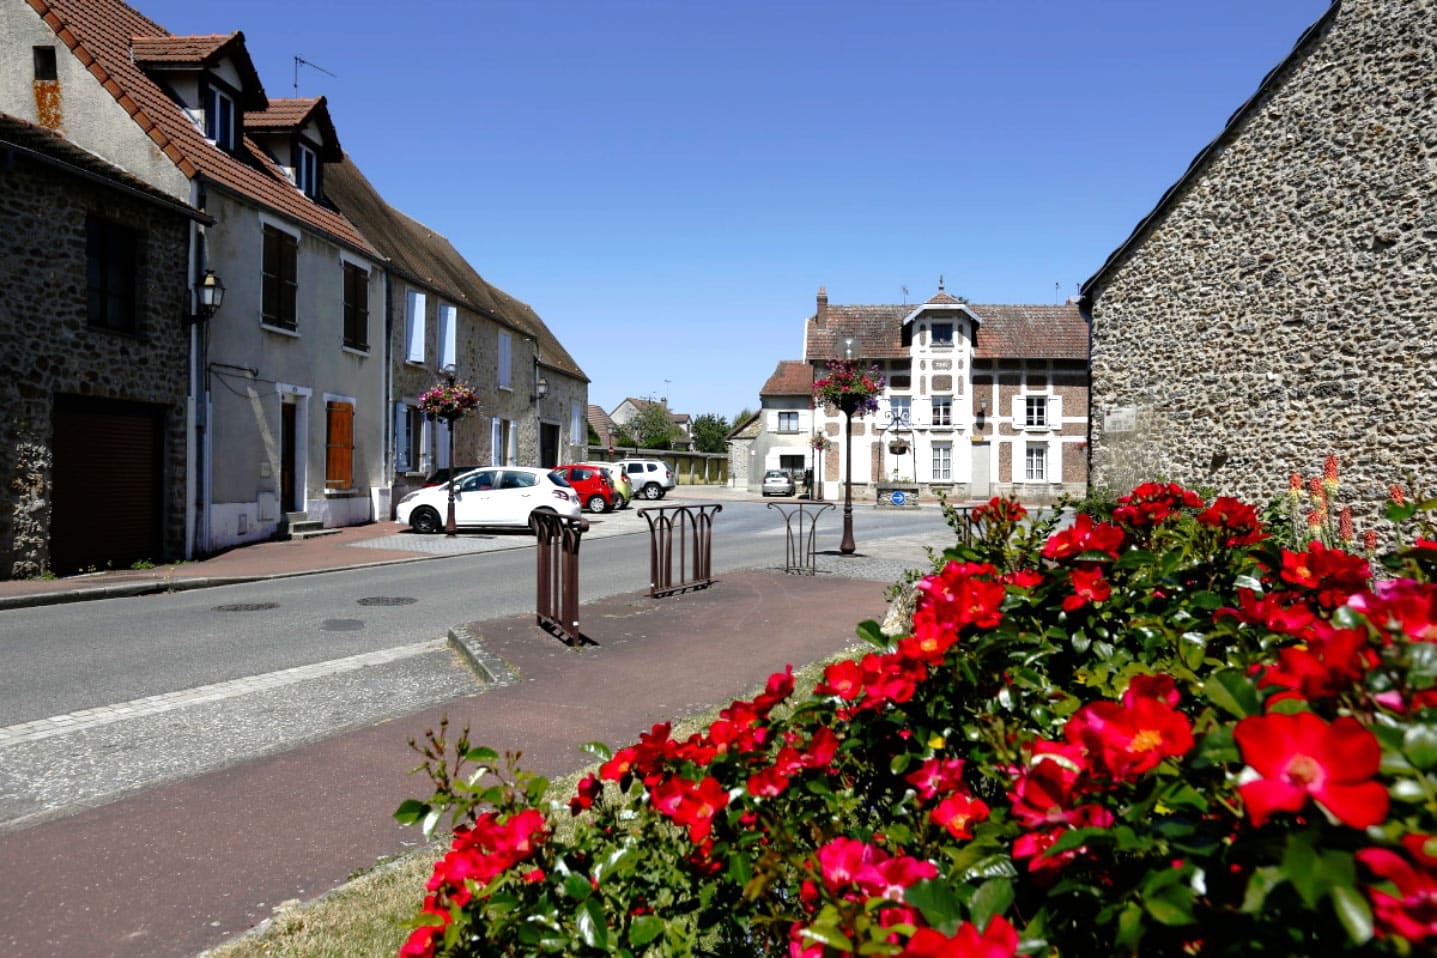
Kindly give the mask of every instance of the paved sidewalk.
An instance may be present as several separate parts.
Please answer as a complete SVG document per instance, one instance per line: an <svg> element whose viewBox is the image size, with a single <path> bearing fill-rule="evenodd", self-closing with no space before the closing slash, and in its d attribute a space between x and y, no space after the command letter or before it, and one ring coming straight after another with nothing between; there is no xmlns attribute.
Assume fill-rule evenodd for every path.
<svg viewBox="0 0 1437 958"><path fill-rule="evenodd" d="M395 522L384 521L343 528L333 534L305 540L256 542L203 560L171 564L144 570L118 570L62 578L0 581L0 609L199 588L372 565L382 565L525 547L534 541L526 532L462 532L452 538L441 535L420 535ZM587 516L592 526L585 536L587 540L648 531L647 522L637 513L646 507L699 502L749 501L757 498L750 493L721 486L679 486L660 502L634 501L628 509L615 513Z"/></svg>
<svg viewBox="0 0 1437 958"><path fill-rule="evenodd" d="M464 628L510 681L417 713L388 720L287 752L155 788L103 807L0 836L0 954L29 956L183 958L226 940L270 916L282 901L315 898L381 857L402 852L421 841L418 833L396 827L390 815L403 799L423 794L426 782L406 774L418 761L405 744L448 714L454 728L471 725L474 742L524 753L524 767L545 775L563 774L590 762L579 747L590 740L626 745L654 723L705 710L751 692L787 663L809 663L852 646L856 622L883 616L883 580L831 576L804 577L750 571L725 574L709 589L656 600L640 593L612 597L582 606L582 630L595 644L573 650L539 629L530 614L471 624ZM866 560L850 560L849 575L862 574Z"/></svg>

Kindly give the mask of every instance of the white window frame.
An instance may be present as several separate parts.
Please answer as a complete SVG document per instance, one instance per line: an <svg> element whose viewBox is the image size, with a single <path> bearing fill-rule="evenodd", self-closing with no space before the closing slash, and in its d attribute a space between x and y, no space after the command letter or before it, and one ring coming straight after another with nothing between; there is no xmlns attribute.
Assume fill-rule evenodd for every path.
<svg viewBox="0 0 1437 958"><path fill-rule="evenodd" d="M504 390L512 390L512 366L511 355L512 338L508 332L499 332L498 337L498 367L496 380L497 388Z"/></svg>
<svg viewBox="0 0 1437 958"><path fill-rule="evenodd" d="M457 306L440 301L438 305L438 336L436 366L441 372L451 366L457 367Z"/></svg>
<svg viewBox="0 0 1437 958"><path fill-rule="evenodd" d="M406 362L423 364L425 355L426 293L408 288L405 295L405 339L406 347L405 356Z"/></svg>
<svg viewBox="0 0 1437 958"><path fill-rule="evenodd" d="M394 403L394 472L401 474L415 473L428 474L425 468L428 450L426 419L416 400L402 401Z"/></svg>
<svg viewBox="0 0 1437 958"><path fill-rule="evenodd" d="M932 397L932 426L940 428L949 428L953 426L953 395L937 395Z"/></svg>
<svg viewBox="0 0 1437 958"><path fill-rule="evenodd" d="M296 151L295 164L295 182L298 189L312 199L317 197L318 189L318 157L314 150L303 144L299 144Z"/></svg>
<svg viewBox="0 0 1437 958"><path fill-rule="evenodd" d="M587 445L586 418L583 414L583 405L578 402L573 402L571 408L571 422L570 426L571 438L571 445Z"/></svg>
<svg viewBox="0 0 1437 958"><path fill-rule="evenodd" d="M1024 450L1023 483L1046 483L1050 482L1051 466L1048 443L1027 443ZM1035 475L1033 467L1036 461L1041 467L1041 475Z"/></svg>
<svg viewBox="0 0 1437 958"><path fill-rule="evenodd" d="M932 482L953 482L953 445L949 443L934 443L932 447Z"/></svg>
<svg viewBox="0 0 1437 958"><path fill-rule="evenodd" d="M949 348L954 345L957 334L957 323L950 320L935 320L930 323L929 334L930 347L943 348ZM946 340L939 341L938 332L939 327L947 327L948 333Z"/></svg>
<svg viewBox="0 0 1437 958"><path fill-rule="evenodd" d="M237 139L237 113L234 98L217 86L210 84L208 98L206 104L206 134L213 133L211 140L219 148L232 152L236 149Z"/></svg>
<svg viewBox="0 0 1437 958"><path fill-rule="evenodd" d="M800 431L799 414L797 410L777 410L777 431L781 433L796 433ZM791 425L785 425L786 421L791 421Z"/></svg>
<svg viewBox="0 0 1437 958"><path fill-rule="evenodd" d="M1050 416L1050 397L1046 395L1029 395L1024 396L1023 417L1022 427L1029 429L1047 429L1051 427Z"/></svg>

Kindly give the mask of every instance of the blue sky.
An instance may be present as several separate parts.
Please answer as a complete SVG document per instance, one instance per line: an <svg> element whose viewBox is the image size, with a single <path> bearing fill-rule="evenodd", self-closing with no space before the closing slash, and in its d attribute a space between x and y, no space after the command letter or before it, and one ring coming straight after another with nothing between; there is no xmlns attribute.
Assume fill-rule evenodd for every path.
<svg viewBox="0 0 1437 958"><path fill-rule="evenodd" d="M299 95L327 95L341 143L390 203L447 236L485 278L535 307L591 378L590 401L611 411L624 397L667 396L676 411L725 415L757 406L757 392L778 360L801 356L803 325L823 284L833 303L893 303L928 299L942 274L949 291L979 303L1060 303L1096 270L1327 6L1327 0L868 0L434 0L417 4L355 0L337 4L298 0L131 0L174 34L241 31L270 96L292 96L296 54L331 73L300 67Z"/></svg>

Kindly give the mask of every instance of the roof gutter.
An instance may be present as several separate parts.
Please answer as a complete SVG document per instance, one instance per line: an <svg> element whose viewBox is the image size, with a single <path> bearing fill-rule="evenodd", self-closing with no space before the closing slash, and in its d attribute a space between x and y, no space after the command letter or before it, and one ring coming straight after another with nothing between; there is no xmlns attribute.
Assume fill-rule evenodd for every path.
<svg viewBox="0 0 1437 958"><path fill-rule="evenodd" d="M215 221L205 213L180 200L133 186L120 179L99 173L50 154L0 138L0 144L8 156L22 155L28 159L59 169L83 179L105 186L152 205L186 216L195 221L207 225L213 225Z"/></svg>

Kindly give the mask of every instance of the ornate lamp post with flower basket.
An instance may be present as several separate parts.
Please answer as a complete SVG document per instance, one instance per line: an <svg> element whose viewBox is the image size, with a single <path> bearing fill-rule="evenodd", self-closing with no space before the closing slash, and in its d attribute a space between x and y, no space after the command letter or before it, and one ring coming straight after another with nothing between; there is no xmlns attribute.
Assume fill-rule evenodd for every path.
<svg viewBox="0 0 1437 958"><path fill-rule="evenodd" d="M454 469L453 440L456 422L467 413L477 408L479 404L478 396L469 385L455 380L455 370L453 365L445 368L447 382L437 384L420 396L419 405L424 412L445 420L448 425L448 458L450 470L445 535L453 538L456 534L454 499Z"/></svg>
<svg viewBox="0 0 1437 958"><path fill-rule="evenodd" d="M845 416L845 458L843 535L840 546L840 554L851 555L856 552L852 523L852 454L851 441L853 417L876 411L878 407L878 397L885 385L885 380L875 365L861 370L852 360L833 360L828 363L828 375L814 381L813 392L815 402L840 409Z"/></svg>
<svg viewBox="0 0 1437 958"><path fill-rule="evenodd" d="M810 441L813 452L813 466L811 470L812 484L810 491L810 498L822 499L822 489L823 457L826 452L834 443L824 435L820 434L812 437Z"/></svg>

